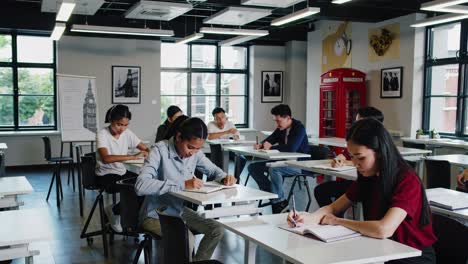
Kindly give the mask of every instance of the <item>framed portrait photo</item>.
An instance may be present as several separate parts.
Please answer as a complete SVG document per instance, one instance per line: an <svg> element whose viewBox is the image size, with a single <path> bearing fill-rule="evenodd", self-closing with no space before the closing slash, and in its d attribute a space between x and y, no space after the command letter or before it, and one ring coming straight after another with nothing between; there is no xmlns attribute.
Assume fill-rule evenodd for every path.
<svg viewBox="0 0 468 264"><path fill-rule="evenodd" d="M403 67L396 67L392 68L381 69L381 98L401 98L402 96L403 73Z"/></svg>
<svg viewBox="0 0 468 264"><path fill-rule="evenodd" d="M141 67L137 66L112 66L112 104L139 104L141 101Z"/></svg>
<svg viewBox="0 0 468 264"><path fill-rule="evenodd" d="M261 94L261 103L281 103L283 100L283 71L262 71L262 75L261 86L262 89Z"/></svg>

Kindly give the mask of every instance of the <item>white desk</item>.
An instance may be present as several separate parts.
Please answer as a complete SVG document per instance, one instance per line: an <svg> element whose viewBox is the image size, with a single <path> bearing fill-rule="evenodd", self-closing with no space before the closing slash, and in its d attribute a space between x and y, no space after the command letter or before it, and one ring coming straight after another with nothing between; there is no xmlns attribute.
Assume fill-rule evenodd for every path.
<svg viewBox="0 0 468 264"><path fill-rule="evenodd" d="M213 210L202 212L202 216L206 218L213 218L237 215L254 214L261 212L263 210L256 207L256 202L265 199L273 199L278 197L276 194L270 193L244 186L238 184L236 188L221 190L206 194L200 193L183 191L171 194L179 198L202 206L207 205L229 203L235 203L237 205L211 209ZM124 162L124 164L128 170L138 174L143 164L141 163L128 163Z"/></svg>
<svg viewBox="0 0 468 264"><path fill-rule="evenodd" d="M461 192L449 189L441 188L434 188L430 189L426 190L427 199L430 201L432 197L440 196L445 197L449 195L453 195L467 198L468 197L468 193ZM449 216L452 217L464 219L466 221L468 221L468 208L466 209L452 210L448 210L440 207L434 206L431 205L431 210L436 213Z"/></svg>
<svg viewBox="0 0 468 264"><path fill-rule="evenodd" d="M33 242L52 239L52 231L50 228L50 222L47 210L39 208L37 209L13 210L0 212L0 261L5 260L21 258L25 258L25 264L33 263L33 256L39 254L40 252L36 250L30 250L29 245Z"/></svg>
<svg viewBox="0 0 468 264"><path fill-rule="evenodd" d="M244 263L255 263L255 252L258 244L273 254L280 256L285 260L294 263L338 263L342 264L347 263L369 263L382 262L397 259L421 256L421 251L388 239L375 239L364 236L330 243L326 243L315 239L303 236L278 228L279 225L286 223L286 214L277 214L273 215L266 215L254 217L243 217L232 219L223 219L219 221L225 228L244 238L245 242L245 248Z"/></svg>
<svg viewBox="0 0 468 264"><path fill-rule="evenodd" d="M227 146L251 145L254 145L257 141L238 139L240 140L226 139L215 139L213 140L207 140L206 143L210 145L220 145L222 153L213 153L210 148L211 155L215 155L219 154L222 155L222 167L223 171L229 173L229 151L224 151L224 148ZM239 174L242 172L236 172L236 170L234 174L238 173Z"/></svg>
<svg viewBox="0 0 468 264"><path fill-rule="evenodd" d="M17 207L23 205L24 203L17 200L18 195L31 193L34 191L31 185L27 179L23 176L19 176L15 177L0 177L0 208L8 208Z"/></svg>
<svg viewBox="0 0 468 264"><path fill-rule="evenodd" d="M403 137L401 141L413 143L422 144L429 146L436 146L454 148L468 149L468 142L466 141L455 139L448 139L444 138L438 139L417 139L413 138Z"/></svg>
<svg viewBox="0 0 468 264"><path fill-rule="evenodd" d="M122 162L128 171L130 171L134 173L139 174L140 172L140 170L143 165L144 161L137 160L135 161L128 161Z"/></svg>
<svg viewBox="0 0 468 264"><path fill-rule="evenodd" d="M464 168L468 168L468 155L458 154L451 154L449 155L441 155L429 156L425 159L430 160L448 161L450 163L451 167L451 189L455 189L457 185L456 178L456 176L460 173L459 168L460 167Z"/></svg>
<svg viewBox="0 0 468 264"><path fill-rule="evenodd" d="M327 137L323 138L308 138L308 140L309 144L314 145L323 145L335 147L340 147L345 148L347 147L345 138L330 137Z"/></svg>
<svg viewBox="0 0 468 264"><path fill-rule="evenodd" d="M319 174L323 174L324 176L331 177L338 177L349 180L356 180L358 176L357 175L357 170L337 171L336 171L317 168L310 167L314 165L325 164L330 164L332 160L308 160L306 161L285 161L286 165L307 171L313 172Z"/></svg>
<svg viewBox="0 0 468 264"><path fill-rule="evenodd" d="M285 160L303 158L310 158L310 155L308 154L293 152L285 152L269 153L258 151L253 149L253 146L228 146L224 148L225 151L229 151L233 152L237 154L255 157L258 158L268 160Z"/></svg>

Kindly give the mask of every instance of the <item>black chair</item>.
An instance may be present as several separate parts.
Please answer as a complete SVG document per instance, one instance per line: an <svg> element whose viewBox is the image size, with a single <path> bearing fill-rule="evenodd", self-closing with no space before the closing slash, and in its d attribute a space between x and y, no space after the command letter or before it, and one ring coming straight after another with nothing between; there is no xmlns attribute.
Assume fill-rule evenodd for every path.
<svg viewBox="0 0 468 264"><path fill-rule="evenodd" d="M468 242L468 227L457 221L447 216L437 214L433 214L433 226L434 232L438 239L434 246L436 254L437 263L465 264L468 263L468 252L467 248Z"/></svg>
<svg viewBox="0 0 468 264"><path fill-rule="evenodd" d="M72 170L73 162L73 158L69 157L52 157L51 150L51 143L49 137L43 136L42 138L44 146L44 157L46 161L50 164L54 164L53 174L46 199L48 201L54 181L56 181L56 193L57 207L60 207L60 200L63 199L63 193L60 174L61 170L62 163L68 163L68 174L70 178L70 171L74 177L74 174Z"/></svg>
<svg viewBox="0 0 468 264"><path fill-rule="evenodd" d="M189 260L190 253L189 244L189 239L188 228L183 220L179 217L171 215L165 214L164 212L168 207L163 207L156 210L159 216L159 220L161 225L162 237L163 251L163 263L170 263L185 264L189 263L206 264L217 264L222 263L216 260L212 260L191 262Z"/></svg>
<svg viewBox="0 0 468 264"><path fill-rule="evenodd" d="M82 183L84 188L88 190L94 190L98 192L98 194L96 197L91 210L86 220L85 224L79 238L86 238L88 245L93 245L93 237L101 235L103 240L104 256L107 258L108 254L107 233L110 232L110 228L107 227L104 209L104 203L103 196L104 188L99 186L96 182L96 177L95 172L96 162L95 153L89 153L81 157L81 167ZM101 226L100 230L93 231L88 233L88 227L96 208L99 204L99 213Z"/></svg>
<svg viewBox="0 0 468 264"><path fill-rule="evenodd" d="M303 183L306 189L308 197L308 202L306 207L306 211L308 211L312 202L312 198L307 177L316 177L317 174L307 171L302 171L302 173L296 175L286 176L283 178L288 178L292 177L294 178L293 182L289 191L287 200L289 202L293 194L296 183L298 183L299 189ZM307 160L320 160L327 159L330 153L330 149L325 146L310 146L309 154L312 156Z"/></svg>
<svg viewBox="0 0 468 264"><path fill-rule="evenodd" d="M408 142L404 141L403 142L403 147L409 148L422 149L426 149L426 145L421 143Z"/></svg>
<svg viewBox="0 0 468 264"><path fill-rule="evenodd" d="M137 196L134 187L136 181L136 177L123 180L117 182L120 192L120 209L121 223L124 235L134 237L138 240L139 235L143 233L144 239L139 244L136 254L133 261L133 264L137 264L140 256L143 250L144 256L144 263L147 264L151 263L151 252L153 239L157 240L161 240L161 237L144 231L139 224L139 212L144 198Z"/></svg>
<svg viewBox="0 0 468 264"><path fill-rule="evenodd" d="M450 163L447 161L433 160L427 159L425 160L426 168L426 188L436 188L440 187L450 189L451 173Z"/></svg>

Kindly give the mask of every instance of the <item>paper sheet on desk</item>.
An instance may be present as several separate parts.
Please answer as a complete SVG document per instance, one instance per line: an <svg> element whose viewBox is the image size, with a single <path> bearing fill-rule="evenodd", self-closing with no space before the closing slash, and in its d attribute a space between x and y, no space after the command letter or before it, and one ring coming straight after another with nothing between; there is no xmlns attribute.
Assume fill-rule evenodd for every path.
<svg viewBox="0 0 468 264"><path fill-rule="evenodd" d="M145 160L146 159L141 158L143 159L129 160L128 160L123 163L134 164L143 164Z"/></svg>
<svg viewBox="0 0 468 264"><path fill-rule="evenodd" d="M217 191L219 191L225 189L229 189L236 188L237 186L237 184L229 186L220 184L215 182L208 182L204 184L202 188L198 189L185 189L184 191L190 192L205 193L205 194L210 193Z"/></svg>
<svg viewBox="0 0 468 264"><path fill-rule="evenodd" d="M327 170L338 171L346 171L356 169L356 167L352 166L346 166L348 165L337 167L333 167L329 164L316 164L318 165L313 165L309 167L323 169Z"/></svg>

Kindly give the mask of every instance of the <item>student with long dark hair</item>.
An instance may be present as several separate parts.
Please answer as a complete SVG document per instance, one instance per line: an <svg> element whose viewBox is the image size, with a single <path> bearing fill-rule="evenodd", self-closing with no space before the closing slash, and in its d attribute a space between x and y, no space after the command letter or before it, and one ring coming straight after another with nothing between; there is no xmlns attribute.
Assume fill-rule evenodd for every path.
<svg viewBox="0 0 468 264"><path fill-rule="evenodd" d="M111 107L107 112L105 118L105 123L110 123L110 125L100 130L97 134L97 148L96 159L97 163L96 167L97 183L105 188L106 192L110 193L114 193L118 192L118 188L116 182L123 179L138 176L127 170L121 162L129 160L141 159L147 157L149 149L141 141L128 127L132 115L127 106L118 104ZM118 232L122 232L122 228L120 224L120 212L119 203L114 206L110 205L105 208L106 213L113 229ZM140 152L133 154L128 154L129 149L138 148Z"/></svg>
<svg viewBox="0 0 468 264"><path fill-rule="evenodd" d="M349 130L346 138L348 150L358 171L358 179L348 188L347 192L331 204L321 208L313 214L312 221L322 224L331 225L341 225L367 236L377 238L389 238L401 243L422 250L422 256L394 261L394 263L435 263L435 254L432 246L436 240L432 227L430 210L423 185L413 169L405 162L394 144L390 135L381 122L371 118L358 120ZM335 217L347 210L353 203L361 201L363 205L364 221L358 221ZM293 219L297 222L304 222L303 215L290 213L287 220L291 225Z"/></svg>
<svg viewBox="0 0 468 264"><path fill-rule="evenodd" d="M189 229L204 234L197 251L194 260L205 260L210 259L212 254L223 235L224 231L217 221L210 219L205 219L192 210L184 206L182 200L173 196L169 193L189 189L198 189L203 187L203 181L193 176L196 168L213 179L226 185L234 185L236 180L233 176L228 175L210 161L200 150L203 146L208 135L207 128L203 121L198 118L189 118L182 122L177 130L176 135L167 140L159 141L152 149L140 172L134 188L139 196L145 195L142 224L143 229L154 234L161 235L161 228L156 210L164 206L168 206L167 213L181 216L185 221Z"/></svg>

